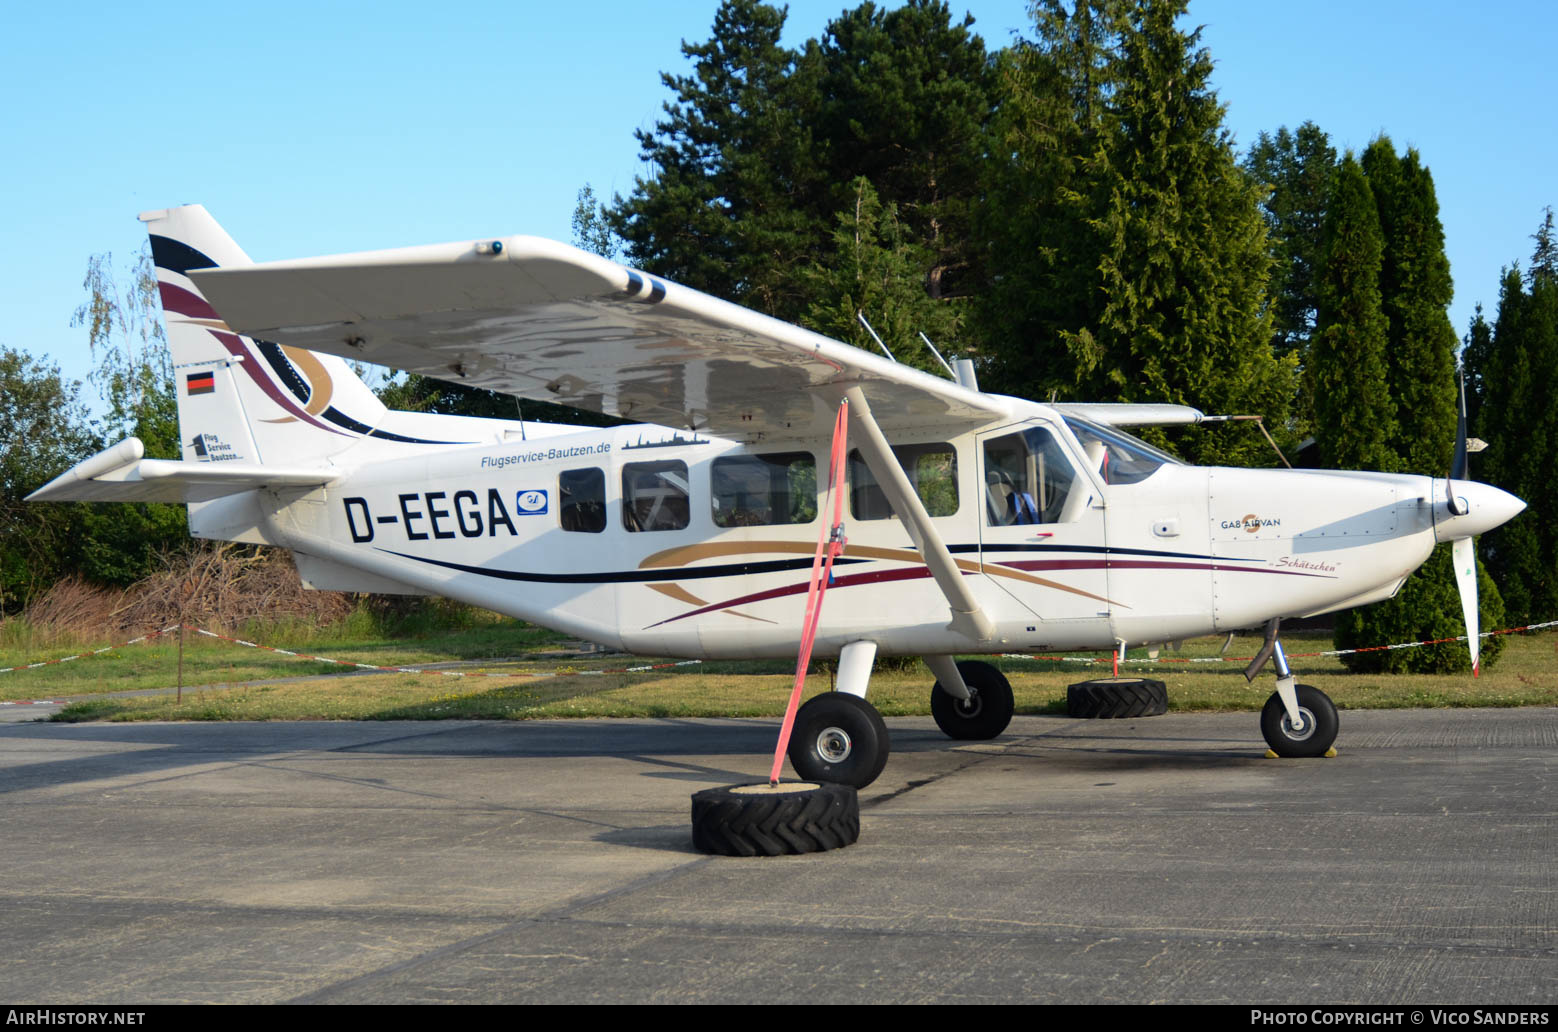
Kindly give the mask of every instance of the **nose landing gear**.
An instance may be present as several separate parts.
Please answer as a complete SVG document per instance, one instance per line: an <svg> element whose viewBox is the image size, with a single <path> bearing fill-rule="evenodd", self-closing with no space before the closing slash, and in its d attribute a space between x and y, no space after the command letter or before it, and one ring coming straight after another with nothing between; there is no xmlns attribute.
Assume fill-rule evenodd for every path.
<svg viewBox="0 0 1558 1032"><path fill-rule="evenodd" d="M1280 620L1274 619L1267 623L1265 642L1260 652L1244 670L1247 681L1253 681L1269 657L1273 662L1277 675L1276 691L1265 704L1261 718L1261 732L1272 752L1282 758L1308 758L1329 755L1339 730L1339 717L1335 706L1325 693L1309 685L1297 684L1277 635Z"/></svg>

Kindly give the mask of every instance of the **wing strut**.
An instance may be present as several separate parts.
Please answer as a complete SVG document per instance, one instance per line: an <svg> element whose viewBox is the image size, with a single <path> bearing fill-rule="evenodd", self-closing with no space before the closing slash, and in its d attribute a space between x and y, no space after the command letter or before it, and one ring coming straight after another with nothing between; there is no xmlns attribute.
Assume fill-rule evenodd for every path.
<svg viewBox="0 0 1558 1032"><path fill-rule="evenodd" d="M861 388L854 387L845 392L859 450L896 515L921 555L952 610L950 628L977 642L989 641L996 636L993 621L982 611L948 550L875 420Z"/></svg>

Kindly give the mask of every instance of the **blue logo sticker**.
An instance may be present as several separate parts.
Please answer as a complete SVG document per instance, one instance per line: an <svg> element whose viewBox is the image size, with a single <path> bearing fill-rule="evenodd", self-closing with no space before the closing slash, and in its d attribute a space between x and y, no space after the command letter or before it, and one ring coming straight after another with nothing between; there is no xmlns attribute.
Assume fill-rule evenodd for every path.
<svg viewBox="0 0 1558 1032"><path fill-rule="evenodd" d="M548 493L544 490L529 490L517 492L516 503L517 515L542 515L548 513Z"/></svg>

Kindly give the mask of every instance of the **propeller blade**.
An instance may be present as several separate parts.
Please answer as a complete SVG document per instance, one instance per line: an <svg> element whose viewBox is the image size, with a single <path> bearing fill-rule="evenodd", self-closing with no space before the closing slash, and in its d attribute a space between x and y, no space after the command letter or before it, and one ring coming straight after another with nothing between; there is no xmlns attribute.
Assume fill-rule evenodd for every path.
<svg viewBox="0 0 1558 1032"><path fill-rule="evenodd" d="M1474 676L1478 676L1480 672L1480 648L1477 582L1474 545L1472 537L1454 539L1452 546L1452 558L1462 606Z"/></svg>
<svg viewBox="0 0 1558 1032"><path fill-rule="evenodd" d="M1457 516L1466 515L1466 510L1456 496L1453 484L1456 480L1469 480L1469 471L1467 437L1468 431L1463 371L1460 377L1458 418L1455 449L1447 481L1447 503L1450 513Z"/></svg>

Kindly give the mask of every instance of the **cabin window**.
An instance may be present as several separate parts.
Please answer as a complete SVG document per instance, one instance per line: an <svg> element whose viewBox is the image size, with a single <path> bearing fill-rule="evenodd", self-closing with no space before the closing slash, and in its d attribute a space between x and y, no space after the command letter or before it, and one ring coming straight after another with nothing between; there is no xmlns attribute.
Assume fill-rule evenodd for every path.
<svg viewBox="0 0 1558 1032"><path fill-rule="evenodd" d="M958 510L957 469L956 452L952 445L940 442L897 446L891 450L905 472L929 515L933 517L953 516ZM850 503L852 518L859 520L887 519L895 515L876 480L858 451L852 451L849 459Z"/></svg>
<svg viewBox="0 0 1558 1032"><path fill-rule="evenodd" d="M623 522L628 531L645 532L685 529L689 523L689 481L686 463L679 461L627 463L622 468Z"/></svg>
<svg viewBox="0 0 1558 1032"><path fill-rule="evenodd" d="M559 476L559 517L561 529L565 531L599 533L604 530L606 523L604 472L597 468L562 471Z"/></svg>
<svg viewBox="0 0 1558 1032"><path fill-rule="evenodd" d="M1040 427L1033 427L987 441L983 444L987 523L992 526L1070 522L1078 517L1090 496L1085 480L1079 480L1072 464L1050 430Z"/></svg>
<svg viewBox="0 0 1558 1032"><path fill-rule="evenodd" d="M817 483L814 457L805 451L722 457L714 460L712 468L712 507L714 524L723 528L811 523L817 515Z"/></svg>
<svg viewBox="0 0 1558 1032"><path fill-rule="evenodd" d="M1107 484L1131 484L1144 480L1166 464L1180 464L1172 456L1121 430L1074 416L1066 416L1065 422L1075 435L1091 461L1095 463L1101 478Z"/></svg>

